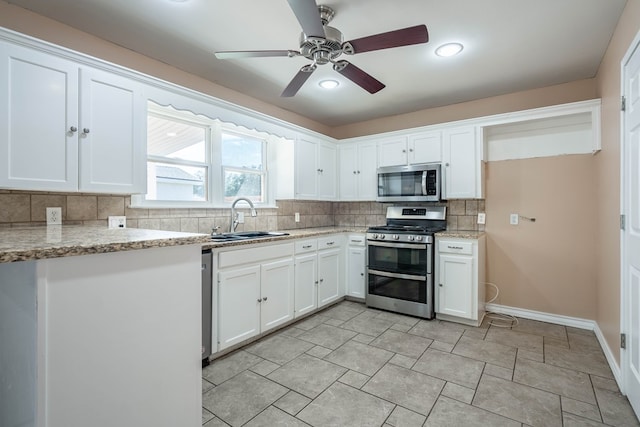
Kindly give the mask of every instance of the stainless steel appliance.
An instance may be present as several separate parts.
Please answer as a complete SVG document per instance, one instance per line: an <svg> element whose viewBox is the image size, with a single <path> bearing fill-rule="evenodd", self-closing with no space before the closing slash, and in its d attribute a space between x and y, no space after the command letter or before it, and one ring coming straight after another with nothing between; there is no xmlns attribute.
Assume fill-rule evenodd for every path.
<svg viewBox="0 0 640 427"><path fill-rule="evenodd" d="M386 202L393 201L411 202L432 201L439 201L441 194L441 164L420 164L418 165L402 166L382 167L377 169L378 186L377 201Z"/></svg>
<svg viewBox="0 0 640 427"><path fill-rule="evenodd" d="M432 207L395 207L387 207L386 225L371 227L367 230L368 274L367 290L365 299L368 306L430 319L434 317L434 232L446 230L446 207L442 206Z"/></svg>
<svg viewBox="0 0 640 427"><path fill-rule="evenodd" d="M210 250L202 252L202 266L201 268L202 274L202 355L203 365L208 364L210 355L212 354L212 305L213 301L212 288L212 254Z"/></svg>

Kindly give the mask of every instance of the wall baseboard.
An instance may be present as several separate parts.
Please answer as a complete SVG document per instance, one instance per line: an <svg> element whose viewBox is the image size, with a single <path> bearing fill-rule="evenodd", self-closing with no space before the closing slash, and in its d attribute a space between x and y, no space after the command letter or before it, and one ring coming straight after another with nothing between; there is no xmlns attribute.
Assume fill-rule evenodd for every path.
<svg viewBox="0 0 640 427"><path fill-rule="evenodd" d="M490 303L486 305L486 311L501 314L505 314L528 319L534 320L582 329L590 330L594 332L601 347L620 390L624 394L625 392L622 385L621 370L618 364L597 323L593 320L579 318L542 312Z"/></svg>

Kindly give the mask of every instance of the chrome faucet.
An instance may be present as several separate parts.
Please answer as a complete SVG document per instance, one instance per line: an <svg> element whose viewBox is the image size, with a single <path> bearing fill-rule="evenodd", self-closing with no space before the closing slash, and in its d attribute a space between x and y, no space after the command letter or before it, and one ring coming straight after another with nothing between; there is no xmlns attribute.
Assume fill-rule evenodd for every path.
<svg viewBox="0 0 640 427"><path fill-rule="evenodd" d="M251 200L247 198L243 197L238 197L232 202L231 209L231 219L230 228L229 232L233 233L236 229L239 222L238 219L238 215L235 211L236 204L241 201L244 201L248 203L251 209L251 216L256 218L257 213Z"/></svg>

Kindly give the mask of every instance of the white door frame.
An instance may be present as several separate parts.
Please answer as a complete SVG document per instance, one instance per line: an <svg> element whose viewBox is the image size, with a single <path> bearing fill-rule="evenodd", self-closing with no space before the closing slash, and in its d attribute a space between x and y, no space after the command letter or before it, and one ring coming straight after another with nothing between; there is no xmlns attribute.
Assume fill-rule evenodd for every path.
<svg viewBox="0 0 640 427"><path fill-rule="evenodd" d="M620 229L620 283L621 287L620 312L620 328L622 333L628 333L631 325L631 314L627 308L629 285L626 272L627 271L625 230ZM626 215L628 203L626 197L627 175L629 172L626 167L626 155L628 141L625 132L625 114L621 110L620 119L620 213ZM621 95L626 95L626 82L625 67L634 53L640 54L640 30L633 39L620 63L621 67L621 82L620 80ZM619 385L622 393L626 395L629 388L629 383L630 379L629 374L629 355L627 351L621 349L621 354L620 363L621 373L620 377L621 381Z"/></svg>

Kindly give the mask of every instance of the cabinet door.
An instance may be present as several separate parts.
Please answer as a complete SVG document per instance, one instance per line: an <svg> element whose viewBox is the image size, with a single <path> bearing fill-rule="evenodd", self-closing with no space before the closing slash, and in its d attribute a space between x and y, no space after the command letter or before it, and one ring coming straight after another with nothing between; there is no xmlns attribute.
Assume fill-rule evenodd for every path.
<svg viewBox="0 0 640 427"><path fill-rule="evenodd" d="M261 333L265 331L293 319L294 311L294 263L293 258L290 258L261 265L261 301L260 305L261 315Z"/></svg>
<svg viewBox="0 0 640 427"><path fill-rule="evenodd" d="M407 165L407 140L405 136L392 139L385 140L378 142L378 166L381 167L390 166Z"/></svg>
<svg viewBox="0 0 640 427"><path fill-rule="evenodd" d="M317 286L318 282L317 275L317 255L315 251L312 254L295 257L295 290L294 294L295 298L294 308L295 312L295 317L305 314L317 308Z"/></svg>
<svg viewBox="0 0 640 427"><path fill-rule="evenodd" d="M470 256L466 256L447 254L439 254L439 277L436 285L438 294L438 306L436 311L440 313L468 319L473 319L475 315L474 303L476 296L473 287L473 258Z"/></svg>
<svg viewBox="0 0 640 427"><path fill-rule="evenodd" d="M358 169L358 150L356 144L350 144L346 145L338 145L339 169L339 196L340 200L358 200L358 186L357 188L358 177L357 173Z"/></svg>
<svg viewBox="0 0 640 427"><path fill-rule="evenodd" d="M316 143L300 139L295 142L295 192L296 198L306 199L311 199L316 198L317 192L317 185L319 172L316 163Z"/></svg>
<svg viewBox="0 0 640 427"><path fill-rule="evenodd" d="M318 307L321 307L340 298L340 258L341 252L339 248L334 250L318 251Z"/></svg>
<svg viewBox="0 0 640 427"><path fill-rule="evenodd" d="M364 299L365 297L365 277L366 263L365 254L366 252L364 247L349 247L347 255L347 296Z"/></svg>
<svg viewBox="0 0 640 427"><path fill-rule="evenodd" d="M78 168L77 132L71 131L71 127L78 128L78 67L74 63L44 53L13 45L0 43L0 187L30 190L41 190L64 191L77 190Z"/></svg>
<svg viewBox="0 0 640 427"><path fill-rule="evenodd" d="M317 192L318 199L328 200L332 200L336 198L337 184L337 149L334 143L320 143L317 148L318 148L317 154L318 158L317 164L319 169Z"/></svg>
<svg viewBox="0 0 640 427"><path fill-rule="evenodd" d="M479 170L481 161L477 153L475 131L475 127L465 127L465 128L449 130L445 131L443 144L444 150L443 154L444 170L444 198L448 199L467 198L476 198L481 196L478 190L480 187L480 175Z"/></svg>
<svg viewBox="0 0 640 427"><path fill-rule="evenodd" d="M411 135L409 138L409 163L416 164L423 163L442 162L442 134L439 132L432 132L416 135Z"/></svg>
<svg viewBox="0 0 640 427"><path fill-rule="evenodd" d="M79 125L80 163L80 176L79 187L81 191L92 191L129 194L146 192L146 103L142 96L140 85L126 78L89 68L82 68L81 73L81 82L80 95L81 121Z"/></svg>
<svg viewBox="0 0 640 427"><path fill-rule="evenodd" d="M375 201L377 196L377 145L375 142L359 143L357 155L358 165L356 177L357 176L358 181L358 200L364 200Z"/></svg>
<svg viewBox="0 0 640 427"><path fill-rule="evenodd" d="M218 272L218 303L219 351L258 334L260 329L260 275L260 266L253 266L244 268Z"/></svg>

